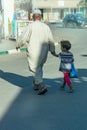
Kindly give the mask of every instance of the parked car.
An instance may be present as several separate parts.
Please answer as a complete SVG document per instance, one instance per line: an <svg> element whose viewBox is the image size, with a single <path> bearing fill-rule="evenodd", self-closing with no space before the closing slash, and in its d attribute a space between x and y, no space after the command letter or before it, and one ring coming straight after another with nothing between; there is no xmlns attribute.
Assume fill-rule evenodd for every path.
<svg viewBox="0 0 87 130"><path fill-rule="evenodd" d="M66 27L83 27L87 26L87 19L83 16L80 14L67 14L63 19L63 26Z"/></svg>

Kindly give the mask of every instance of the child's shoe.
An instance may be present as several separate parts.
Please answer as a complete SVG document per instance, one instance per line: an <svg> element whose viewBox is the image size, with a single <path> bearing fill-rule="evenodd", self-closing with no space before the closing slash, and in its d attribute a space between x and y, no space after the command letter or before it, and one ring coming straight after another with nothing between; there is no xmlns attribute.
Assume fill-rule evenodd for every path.
<svg viewBox="0 0 87 130"><path fill-rule="evenodd" d="M69 90L68 93L73 93L75 89L73 88Z"/></svg>
<svg viewBox="0 0 87 130"><path fill-rule="evenodd" d="M62 85L60 88L61 91L64 91L65 89Z"/></svg>

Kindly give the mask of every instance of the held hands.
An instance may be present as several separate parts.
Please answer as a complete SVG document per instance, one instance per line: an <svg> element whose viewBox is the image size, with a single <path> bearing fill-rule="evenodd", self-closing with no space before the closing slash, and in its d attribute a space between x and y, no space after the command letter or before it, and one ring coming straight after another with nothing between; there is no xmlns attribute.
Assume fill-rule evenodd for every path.
<svg viewBox="0 0 87 130"><path fill-rule="evenodd" d="M18 49L21 47L16 47L17 52L18 50Z"/></svg>
<svg viewBox="0 0 87 130"><path fill-rule="evenodd" d="M56 52L51 52L52 55L58 57L58 53L57 55Z"/></svg>

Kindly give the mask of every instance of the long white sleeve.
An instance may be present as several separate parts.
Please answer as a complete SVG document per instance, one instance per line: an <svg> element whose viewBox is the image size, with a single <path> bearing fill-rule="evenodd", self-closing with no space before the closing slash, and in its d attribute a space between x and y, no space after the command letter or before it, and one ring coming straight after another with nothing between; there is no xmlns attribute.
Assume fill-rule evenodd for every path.
<svg viewBox="0 0 87 130"><path fill-rule="evenodd" d="M24 30L22 34L18 37L17 42L16 48L17 47L21 47L25 45L27 41L28 43L29 41L29 39L31 34L30 27L30 23Z"/></svg>

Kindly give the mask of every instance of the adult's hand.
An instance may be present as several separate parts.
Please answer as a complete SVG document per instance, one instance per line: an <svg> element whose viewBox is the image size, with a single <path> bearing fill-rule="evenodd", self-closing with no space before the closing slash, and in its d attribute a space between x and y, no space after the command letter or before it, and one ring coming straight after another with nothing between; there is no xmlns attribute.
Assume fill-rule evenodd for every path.
<svg viewBox="0 0 87 130"><path fill-rule="evenodd" d="M17 52L18 50L18 49L21 47L16 47Z"/></svg>
<svg viewBox="0 0 87 130"><path fill-rule="evenodd" d="M51 52L52 55L58 57L58 53L57 55L56 52Z"/></svg>

